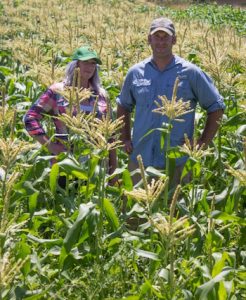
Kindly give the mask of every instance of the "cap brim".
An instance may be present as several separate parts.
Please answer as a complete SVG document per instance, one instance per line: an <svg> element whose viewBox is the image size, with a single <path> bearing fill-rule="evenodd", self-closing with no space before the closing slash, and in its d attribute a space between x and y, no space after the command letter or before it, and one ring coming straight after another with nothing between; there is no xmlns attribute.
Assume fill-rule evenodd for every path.
<svg viewBox="0 0 246 300"><path fill-rule="evenodd" d="M98 58L94 56L88 56L85 58L81 58L80 60L80 58L77 60L86 61L92 59L93 59L98 63L96 64L100 64L101 66L102 62L99 58Z"/></svg>
<svg viewBox="0 0 246 300"><path fill-rule="evenodd" d="M86 61L92 59L96 61L96 63L101 65L102 63L102 61L98 58L94 56L88 56L81 58L77 57L79 56L75 56L71 59L75 60Z"/></svg>
<svg viewBox="0 0 246 300"><path fill-rule="evenodd" d="M157 27L159 28L156 28L150 32L151 35L157 32L158 31L162 31L167 33L171 36L173 36L174 35L172 31L166 28L161 27Z"/></svg>

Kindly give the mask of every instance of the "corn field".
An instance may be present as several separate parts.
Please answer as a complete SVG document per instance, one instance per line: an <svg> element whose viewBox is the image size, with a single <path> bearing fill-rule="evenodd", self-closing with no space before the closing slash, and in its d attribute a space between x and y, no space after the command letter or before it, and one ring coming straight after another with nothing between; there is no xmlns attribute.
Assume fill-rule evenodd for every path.
<svg viewBox="0 0 246 300"><path fill-rule="evenodd" d="M95 300L108 299L148 300L155 299L241 300L246 299L246 223L245 219L246 179L246 11L226 5L220 6L214 4L190 5L180 8L165 5L165 1L121 0L2 0L0 4L0 277L0 299L91 299ZM210 75L224 99L226 107L221 126L211 145L206 149L198 149L188 141L180 148L170 149L169 160L183 153L189 156L186 166L186 172L192 172L192 182L178 186L175 191L168 191L168 179L163 172L150 167L145 170L140 156L138 161L143 184L138 187L133 186L130 173L127 168L128 158L121 146L118 133L123 121L116 119L116 100L129 67L152 54L147 42L149 26L153 18L160 16L170 17L174 22L177 34L177 44L173 47L176 54L196 64ZM69 143L76 145L73 153L63 153L56 156L57 163L50 165L51 156L45 147L33 141L24 128L23 117L30 106L51 84L62 80L65 68L74 49L88 44L98 51L103 63L99 68L103 86L107 91L112 109L113 121L106 117L97 122L92 116L80 114L75 118L65 115L60 118L72 129ZM110 146L117 150L118 166L114 174L108 175L105 167L110 147L105 141L115 133L115 143ZM201 109L197 109L195 123L196 129L195 138L201 135L207 114ZM55 135L51 120L47 119L44 124L49 136ZM57 183L59 176L65 176L67 180L66 188L62 189ZM108 183L114 176L118 176L118 183L112 187ZM80 159L82 153L90 158L82 163ZM168 205L163 207L163 200L168 195Z"/></svg>

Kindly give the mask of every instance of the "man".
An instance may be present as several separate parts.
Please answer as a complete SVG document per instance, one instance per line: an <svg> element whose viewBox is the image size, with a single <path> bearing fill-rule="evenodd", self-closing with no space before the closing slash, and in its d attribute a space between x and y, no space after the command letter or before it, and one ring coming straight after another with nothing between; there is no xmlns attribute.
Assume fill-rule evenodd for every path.
<svg viewBox="0 0 246 300"><path fill-rule="evenodd" d="M176 41L176 35L174 26L171 20L163 17L154 20L151 24L148 38L148 42L152 50L152 56L137 64L130 68L126 77L120 94L117 99L118 107L117 111L118 117L123 116L125 125L122 131L122 139L124 143L126 152L130 155L129 169L132 170L138 168L136 157L141 154L143 161L145 167L152 166L160 169L165 167L165 147L161 150L160 144L161 136L160 131L155 130L146 136L146 134L151 130L162 127L163 122L168 123L168 117L152 112L152 110L157 108L156 102L159 96L165 95L171 101L175 81L178 76L179 80L177 95L177 99L181 98L185 101L190 101L190 107L192 111L182 116L183 122L172 121L171 147L184 144L184 134L186 134L191 141L193 137L195 110L197 103L207 112L207 118L203 132L198 142L200 146L205 143L205 147L210 143L217 131L225 106L222 98L209 77L195 65L173 54L172 48ZM131 139L131 113L135 107L135 118L133 126L133 135ZM179 169L184 165L186 158L184 157L176 160L176 165Z"/></svg>

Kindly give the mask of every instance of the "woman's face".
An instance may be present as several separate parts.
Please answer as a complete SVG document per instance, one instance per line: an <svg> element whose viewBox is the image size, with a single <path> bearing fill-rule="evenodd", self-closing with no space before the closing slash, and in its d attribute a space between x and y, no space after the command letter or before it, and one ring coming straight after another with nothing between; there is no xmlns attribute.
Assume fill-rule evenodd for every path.
<svg viewBox="0 0 246 300"><path fill-rule="evenodd" d="M91 60L83 61L78 61L78 67L80 68L80 72L81 78L85 80L89 80L94 74L96 69L97 64L95 60L93 59L89 59Z"/></svg>

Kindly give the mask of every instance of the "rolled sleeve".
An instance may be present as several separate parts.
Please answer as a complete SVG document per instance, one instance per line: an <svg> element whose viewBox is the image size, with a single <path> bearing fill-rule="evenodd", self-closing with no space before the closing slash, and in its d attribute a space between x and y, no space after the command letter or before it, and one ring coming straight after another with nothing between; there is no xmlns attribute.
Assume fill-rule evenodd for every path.
<svg viewBox="0 0 246 300"><path fill-rule="evenodd" d="M208 75L198 68L197 68L193 74L194 77L195 75L195 80L191 81L195 83L193 87L195 93L199 103L201 107L207 111L207 113L209 113L222 109L224 110L226 106L225 105L222 97L217 89L214 84L212 80Z"/></svg>
<svg viewBox="0 0 246 300"><path fill-rule="evenodd" d="M214 103L208 107L207 108L206 110L208 114L209 113L219 110L222 110L220 109L224 110L226 107L223 101L223 98L220 98L216 100L218 101Z"/></svg>

